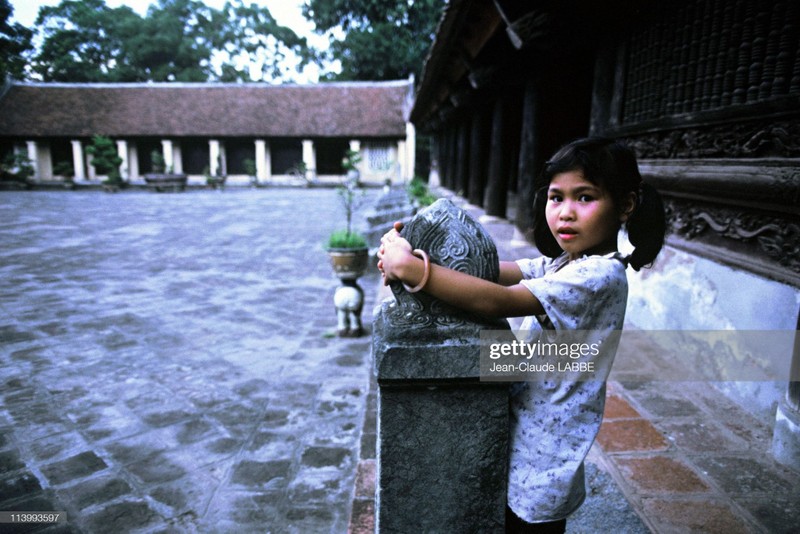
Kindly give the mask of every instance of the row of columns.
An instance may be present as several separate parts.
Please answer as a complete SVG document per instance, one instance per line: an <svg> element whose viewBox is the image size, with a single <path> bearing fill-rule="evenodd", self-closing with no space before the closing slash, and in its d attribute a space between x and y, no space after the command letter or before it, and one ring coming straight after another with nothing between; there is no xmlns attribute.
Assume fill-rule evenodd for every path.
<svg viewBox="0 0 800 534"><path fill-rule="evenodd" d="M485 208L487 215L506 218L508 213L508 195L509 191L520 193L520 203L526 202L525 188L533 184L533 170L529 163L532 158L537 159L536 147L525 133L532 131L535 126L525 110L524 103L531 98L524 96L533 90L531 85L522 93L511 88L499 92L497 98L450 121L435 137L435 148L439 165L439 174L442 185L464 196L471 204ZM529 210L521 209L521 214L526 214Z"/></svg>
<svg viewBox="0 0 800 534"><path fill-rule="evenodd" d="M435 140L442 184L465 197L474 205L482 207L488 215L509 219L508 192L516 193L516 205L512 216L518 229L525 232L533 226L532 204L539 174L546 160L564 143L587 134L589 113L586 96L591 89L591 84L585 83L576 88L571 88L563 81L533 73L522 84L493 87L484 94L477 93L472 102L450 111L451 118L438 130Z"/></svg>
<svg viewBox="0 0 800 534"><path fill-rule="evenodd" d="M35 141L26 141L27 156L34 168L34 179L47 179L53 177L52 154ZM399 166L399 175L402 180L409 180L413 175L413 151L415 150L413 126L409 124L407 133L409 137L404 141L398 141L397 148L391 151L397 157ZM116 140L117 151L122 161L120 171L124 179L140 177L136 144L124 140ZM95 172L91 164L91 157L85 154L84 142L80 140L71 140L74 177L78 182L94 178ZM255 172L258 181L268 181L271 176L271 154L268 141L261 139L255 139ZM180 144L170 139L162 139L161 149L166 169L174 173L183 174L182 154ZM216 139L209 139L209 171L211 175L220 175L227 174L226 156L224 142ZM313 179L317 171L317 155L314 140L307 139L302 141L302 160L306 173L306 178ZM361 152L361 143L356 140L350 140L350 150Z"/></svg>

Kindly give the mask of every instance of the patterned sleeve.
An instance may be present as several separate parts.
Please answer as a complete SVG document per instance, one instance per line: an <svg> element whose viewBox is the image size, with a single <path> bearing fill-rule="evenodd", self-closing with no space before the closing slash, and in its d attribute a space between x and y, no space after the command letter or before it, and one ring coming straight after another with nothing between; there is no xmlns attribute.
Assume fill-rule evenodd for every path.
<svg viewBox="0 0 800 534"><path fill-rule="evenodd" d="M526 279L521 281L542 304L548 317L556 330L600 330L621 328L624 317L627 294L627 283L624 264L614 259L599 257L592 257L566 265L560 270L545 277Z"/></svg>
<svg viewBox="0 0 800 534"><path fill-rule="evenodd" d="M542 277L545 273L545 266L546 262L549 258L543 256L533 259L518 259L516 262L522 273L524 280Z"/></svg>

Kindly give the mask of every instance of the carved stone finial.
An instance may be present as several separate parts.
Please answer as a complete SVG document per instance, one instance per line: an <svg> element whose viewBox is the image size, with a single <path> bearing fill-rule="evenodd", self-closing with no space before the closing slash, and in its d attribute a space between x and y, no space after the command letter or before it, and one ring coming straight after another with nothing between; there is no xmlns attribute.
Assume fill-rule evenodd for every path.
<svg viewBox="0 0 800 534"><path fill-rule="evenodd" d="M484 228L465 212L446 199L441 199L417 214L404 228L401 235L409 241L412 247L424 250L429 254L431 262L440 265L491 281L497 281L499 277L499 262L496 246ZM397 301L388 311L388 319L393 327L457 326L466 323L486 323L483 319L468 315L423 292L411 294L407 292L399 282L390 285Z"/></svg>

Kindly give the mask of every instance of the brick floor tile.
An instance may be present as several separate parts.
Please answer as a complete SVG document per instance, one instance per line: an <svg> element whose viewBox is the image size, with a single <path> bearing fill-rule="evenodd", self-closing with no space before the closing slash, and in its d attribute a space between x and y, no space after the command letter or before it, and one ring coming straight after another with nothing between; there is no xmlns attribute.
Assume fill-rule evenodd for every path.
<svg viewBox="0 0 800 534"><path fill-rule="evenodd" d="M618 458L614 459L620 467L625 479L635 486L639 490L648 492L682 493L707 492L710 488L694 471L681 461L663 456L652 456L654 457Z"/></svg>
<svg viewBox="0 0 800 534"><path fill-rule="evenodd" d="M606 421L602 424L596 440L605 452L610 453L633 451L662 451L668 449L668 444L663 436L649 421L642 419Z"/></svg>
<svg viewBox="0 0 800 534"><path fill-rule="evenodd" d="M370 500L355 499L353 503L352 517L348 531L349 534L372 534L375 530L375 516L374 501Z"/></svg>
<svg viewBox="0 0 800 534"><path fill-rule="evenodd" d="M606 399L604 417L607 421L609 419L630 418L641 418L641 415L630 405L626 399L618 395L609 395Z"/></svg>
<svg viewBox="0 0 800 534"><path fill-rule="evenodd" d="M368 498L374 496L376 488L375 480L376 476L376 462L372 460L359 461L357 469L355 489L355 493L356 497L366 497Z"/></svg>
<svg viewBox="0 0 800 534"><path fill-rule="evenodd" d="M657 525L656 532L682 533L693 532L708 534L720 534L743 533L754 531L747 521L736 513L727 504L703 500L696 501L678 500L646 499L644 503L645 514Z"/></svg>

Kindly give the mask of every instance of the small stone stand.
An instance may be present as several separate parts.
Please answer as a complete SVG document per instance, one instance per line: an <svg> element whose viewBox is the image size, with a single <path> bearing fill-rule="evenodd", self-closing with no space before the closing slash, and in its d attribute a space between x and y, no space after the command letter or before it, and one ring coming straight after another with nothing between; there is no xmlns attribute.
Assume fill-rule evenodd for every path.
<svg viewBox="0 0 800 534"><path fill-rule="evenodd" d="M144 176L146 184L149 188L158 192L170 191L177 192L185 190L187 182L187 176L183 174L173 174L151 173Z"/></svg>
<svg viewBox="0 0 800 534"><path fill-rule="evenodd" d="M508 384L480 381L480 331L509 329L506 321L492 322L465 314L422 292L410 294L397 282L391 287L396 300L388 299L377 309L373 334L373 351L379 388L378 463L376 502L376 530L382 533L433 532L503 532L506 495L508 431ZM482 227L448 200L439 200L412 219L402 231L413 247L425 250L433 262L490 280L498 280L499 264L496 248Z"/></svg>

